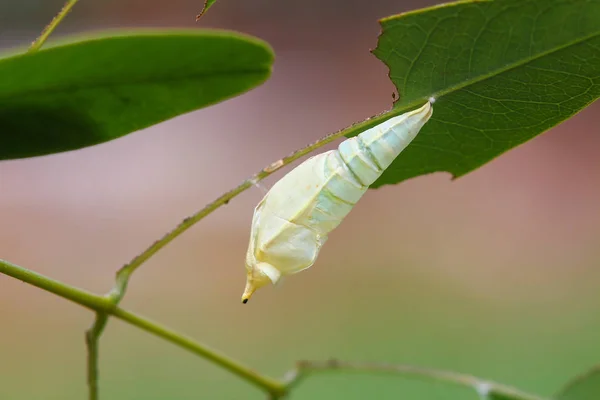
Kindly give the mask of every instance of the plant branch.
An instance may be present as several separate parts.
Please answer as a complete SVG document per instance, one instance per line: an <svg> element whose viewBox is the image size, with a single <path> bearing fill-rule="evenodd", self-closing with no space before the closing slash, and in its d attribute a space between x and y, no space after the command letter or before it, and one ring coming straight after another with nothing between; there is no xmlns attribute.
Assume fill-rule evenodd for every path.
<svg viewBox="0 0 600 400"><path fill-rule="evenodd" d="M109 315L113 316L176 345L218 365L270 394L272 399L280 399L311 374L318 372L337 371L352 371L366 373L389 373L402 376L412 376L472 388L484 397L494 394L517 400L546 400L541 397L523 392L511 387L469 375L414 366L373 363L345 362L334 360L322 362L303 361L298 363L297 367L288 374L284 382L267 377L212 349L168 328L117 306L107 297L94 294L57 281L3 260L0 260L0 273L10 276L96 311L96 329L103 329ZM89 349L88 370L88 380L90 387L90 400L96 400L98 395L97 379L98 337L97 331L93 328L85 334Z"/></svg>
<svg viewBox="0 0 600 400"><path fill-rule="evenodd" d="M474 389L482 398L486 399L493 395L501 396L515 400L546 400L545 398L523 392L517 389L470 375L409 365L396 364L351 362L332 360L319 362L311 361L302 361L298 363L296 369L287 373L286 388L288 392L311 374L319 372L344 371L351 371L363 373L386 373L408 377L409 376L447 383Z"/></svg>
<svg viewBox="0 0 600 400"><path fill-rule="evenodd" d="M91 309L97 312L96 326L103 327L107 315L111 315L139 328L166 340L203 358L207 359L274 396L282 396L285 391L285 384L262 375L232 359L192 339L133 313L116 306L109 298L91 293L52 279L3 260L0 260L0 273L10 276ZM89 357L88 362L88 378L90 386L90 399L97 395L97 342L89 339L98 337L97 332L92 330L85 335L88 342Z"/></svg>
<svg viewBox="0 0 600 400"><path fill-rule="evenodd" d="M79 0L68 0L60 11L44 29L41 34L31 45L28 52L35 52L39 50L48 38L71 10Z"/></svg>

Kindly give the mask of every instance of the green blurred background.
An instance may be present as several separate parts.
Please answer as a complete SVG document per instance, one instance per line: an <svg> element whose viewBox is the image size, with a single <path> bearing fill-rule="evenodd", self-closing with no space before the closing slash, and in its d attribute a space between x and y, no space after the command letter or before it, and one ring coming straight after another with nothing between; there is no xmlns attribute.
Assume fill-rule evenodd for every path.
<svg viewBox="0 0 600 400"><path fill-rule="evenodd" d="M474 374L549 396L569 378L600 362L600 244L600 134L600 104L595 104L572 119L455 182L441 172L369 192L331 237L314 267L285 281L281 287L262 289L246 307L239 302L245 279L244 260L253 208L264 193L254 187L208 217L142 267L133 277L124 306L175 328L274 377L281 377L298 359L338 359L407 363ZM111 287L115 270L185 217L270 162L330 132L391 107L393 88L384 65L369 53L379 34L378 18L436 3L429 1L373 0L368 2L343 0L220 0L197 25L193 22L202 0L81 1L57 33L62 34L107 28L154 27L211 27L233 29L258 36L272 44L277 55L273 76L266 84L238 98L175 119L115 141L71 153L0 163L0 257L50 276L101 294ZM0 276L0 399L86 399L84 330L93 322L90 311L8 277ZM221 369L150 335L113 319L101 341L100 382L101 399L263 399L265 394ZM413 379L333 373L316 376L298 387L291 399L477 399L469 390ZM64 0L0 0L0 48L28 44L61 6ZM265 181L268 187L290 168Z"/></svg>

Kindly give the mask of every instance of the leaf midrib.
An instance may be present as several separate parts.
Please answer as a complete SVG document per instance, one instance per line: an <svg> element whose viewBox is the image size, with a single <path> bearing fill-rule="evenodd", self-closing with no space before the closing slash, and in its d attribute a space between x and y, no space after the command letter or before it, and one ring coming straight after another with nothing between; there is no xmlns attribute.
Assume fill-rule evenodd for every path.
<svg viewBox="0 0 600 400"><path fill-rule="evenodd" d="M593 39L600 37L600 31L594 33L576 40L568 42L560 46L554 47L553 48L519 60L513 63L509 63L504 66L473 78L468 79L447 88L431 94L434 98L438 98L450 93L460 90L464 88L497 76L501 74L525 65L539 59L573 46L581 44ZM416 99L397 108L394 108L393 111L399 110L403 111L419 105L422 99ZM389 69L391 69L390 65L386 62Z"/></svg>
<svg viewBox="0 0 600 400"><path fill-rule="evenodd" d="M182 81L195 80L202 78L228 76L241 76L262 73L270 73L271 67L266 67L263 69L243 69L232 71L226 71L199 73L186 75L175 78L161 79L148 79L121 81L113 82L115 83L102 82L92 85L63 85L49 86L38 89L26 91L19 91L0 93L0 100L7 98L13 99L23 97L27 97L33 95L43 94L47 92L54 93L66 93L81 90L90 90L104 88L113 88L119 86L136 86L152 84L162 84Z"/></svg>

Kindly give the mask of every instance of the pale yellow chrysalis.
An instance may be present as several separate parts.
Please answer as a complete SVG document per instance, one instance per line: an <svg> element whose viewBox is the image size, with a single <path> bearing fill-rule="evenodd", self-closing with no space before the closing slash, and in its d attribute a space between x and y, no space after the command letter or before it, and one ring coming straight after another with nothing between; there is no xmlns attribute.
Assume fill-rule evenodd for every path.
<svg viewBox="0 0 600 400"><path fill-rule="evenodd" d="M432 115L432 99L418 109L392 118L341 143L338 148L309 158L278 181L255 208L246 260L247 280L241 302L246 303L255 290L269 283L275 284L284 276L297 273L313 265L330 232L337 227L370 186L409 144Z"/></svg>

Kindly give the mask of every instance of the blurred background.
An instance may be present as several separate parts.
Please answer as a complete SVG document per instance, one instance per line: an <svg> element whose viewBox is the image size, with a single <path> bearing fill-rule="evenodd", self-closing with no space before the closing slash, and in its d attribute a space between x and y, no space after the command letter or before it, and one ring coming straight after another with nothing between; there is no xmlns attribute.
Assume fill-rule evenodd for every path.
<svg viewBox="0 0 600 400"><path fill-rule="evenodd" d="M264 194L257 188L250 189L191 229L146 264L133 277L123 306L177 329L274 377L281 377L298 359L338 359L406 363L465 372L509 384L544 396L552 393L568 378L600 363L600 242L600 134L600 102L570 120L455 182L442 172L369 192L330 238L314 267L285 281L281 287L261 289L246 307L239 302L245 280L244 261L253 209ZM80 1L56 35L111 28L153 27L226 28L255 35L269 42L277 53L273 76L264 85L244 95L105 144L63 154L0 163L0 257L87 290L104 294L112 285L115 271L181 220L266 165L324 135L391 107L393 88L384 65L368 52L377 45L378 18L437 3L412 0L287 0L220 0L197 25L193 19L202 7L203 0ZM0 275L0 399L86 399L84 330L92 323L92 312L11 278ZM101 399L263 399L263 393L210 363L117 320L111 320L101 342L100 387ZM400 377L329 374L316 376L299 386L291 399L477 399L469 390ZM64 0L0 0L0 49L28 45L63 4ZM290 168L285 168L264 183L268 188Z"/></svg>

